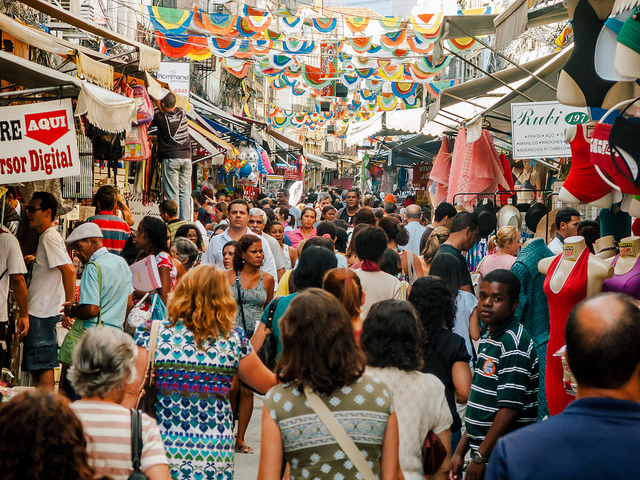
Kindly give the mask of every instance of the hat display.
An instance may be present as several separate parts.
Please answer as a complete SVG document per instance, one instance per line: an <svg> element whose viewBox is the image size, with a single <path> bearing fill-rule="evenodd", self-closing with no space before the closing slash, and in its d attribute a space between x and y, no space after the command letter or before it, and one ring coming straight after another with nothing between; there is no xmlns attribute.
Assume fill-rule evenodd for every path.
<svg viewBox="0 0 640 480"><path fill-rule="evenodd" d="M522 216L520 210L516 207L512 205L505 205L497 212L497 227L498 229L505 226L512 226L520 230L522 223Z"/></svg>
<svg viewBox="0 0 640 480"><path fill-rule="evenodd" d="M516 207L520 212L525 213L528 211L531 206L531 204L529 203L518 203L516 206Z"/></svg>
<svg viewBox="0 0 640 480"><path fill-rule="evenodd" d="M91 222L87 222L82 224L75 228L65 241L65 246L70 247L76 242L80 240L91 238L103 238L102 232L100 228L97 224Z"/></svg>
<svg viewBox="0 0 640 480"><path fill-rule="evenodd" d="M546 240L547 243L554 238L557 232L557 229L555 221L557 213L560 209L554 209L547 214L542 217L538 223L536 231L536 236Z"/></svg>
<svg viewBox="0 0 640 480"><path fill-rule="evenodd" d="M617 36L617 40L618 44L615 51L615 58L614 62L615 70L620 74L624 76L635 78L640 78L640 14L640 8L635 8L632 12L631 16L625 21Z"/></svg>
<svg viewBox="0 0 640 480"><path fill-rule="evenodd" d="M492 234L496 229L497 224L497 220L493 205L491 204L482 204L477 207L473 213L473 215L478 222L479 226L479 236L484 238Z"/></svg>
<svg viewBox="0 0 640 480"><path fill-rule="evenodd" d="M525 217L525 222L527 226L532 232L536 232L538 224L542 218L546 215L548 211L546 206L539 202L535 202L527 211Z"/></svg>
<svg viewBox="0 0 640 480"><path fill-rule="evenodd" d="M615 70L615 53L618 45L617 36L621 30L625 22L632 15L632 10L628 10L620 13L607 19L597 39L595 50L595 68L596 72L602 79L612 81L634 81L636 77L630 77L622 75Z"/></svg>

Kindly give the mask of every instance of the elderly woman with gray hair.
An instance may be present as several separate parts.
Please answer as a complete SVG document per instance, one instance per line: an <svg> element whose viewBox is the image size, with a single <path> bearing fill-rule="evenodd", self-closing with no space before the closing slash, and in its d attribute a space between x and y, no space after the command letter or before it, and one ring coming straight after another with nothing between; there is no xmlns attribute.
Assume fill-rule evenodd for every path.
<svg viewBox="0 0 640 480"><path fill-rule="evenodd" d="M80 420L87 438L87 450L89 454L89 463L95 470L97 476L105 475L115 480L127 480L132 470L131 435L131 411L121 405L127 386L134 380L137 349L132 338L121 330L106 326L88 328L74 351L73 365L69 372L69 379L74 389L83 398L70 405L74 412ZM142 418L143 445L141 459L141 469L150 480L170 480L170 474L162 440L158 426L155 420L143 413Z"/></svg>

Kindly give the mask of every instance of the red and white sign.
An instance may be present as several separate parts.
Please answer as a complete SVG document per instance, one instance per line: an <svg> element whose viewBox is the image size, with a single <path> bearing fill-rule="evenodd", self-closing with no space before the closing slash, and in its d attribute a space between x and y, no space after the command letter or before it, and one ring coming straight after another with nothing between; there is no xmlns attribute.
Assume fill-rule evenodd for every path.
<svg viewBox="0 0 640 480"><path fill-rule="evenodd" d="M71 99L0 108L0 185L39 180L44 180L80 175L80 166Z"/></svg>
<svg viewBox="0 0 640 480"><path fill-rule="evenodd" d="M426 186L429 180L430 173L432 169L433 165L431 164L422 164L418 165L413 165L413 179L412 181L413 185L417 185Z"/></svg>

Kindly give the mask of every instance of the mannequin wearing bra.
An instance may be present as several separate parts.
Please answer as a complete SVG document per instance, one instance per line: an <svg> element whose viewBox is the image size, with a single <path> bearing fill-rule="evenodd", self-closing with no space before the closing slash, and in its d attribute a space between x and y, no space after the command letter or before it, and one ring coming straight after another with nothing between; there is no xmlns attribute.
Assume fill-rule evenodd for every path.
<svg viewBox="0 0 640 480"><path fill-rule="evenodd" d="M633 236L622 239L619 244L620 248L620 254L616 255L611 261L614 271L614 276L604 281L603 292L620 292L640 300L640 262L638 262L640 255L640 237Z"/></svg>
<svg viewBox="0 0 640 480"><path fill-rule="evenodd" d="M522 189L529 189L542 190L542 182L544 170L539 165L533 166L531 160L523 160L523 170L516 178ZM518 192L518 202L523 203L529 203L535 200L535 192L530 191L526 192Z"/></svg>
<svg viewBox="0 0 640 480"><path fill-rule="evenodd" d="M585 123L585 125L571 125L565 129L565 141L571 145L572 161L569 173L559 193L558 199L562 202L571 204L584 203L600 208L609 208L612 204L611 187L600 178L590 160L590 142L592 126Z"/></svg>
<svg viewBox="0 0 640 480"><path fill-rule="evenodd" d="M564 409L575 397L566 393L563 381L563 369L560 357L553 356L566 343L564 334L567 317L576 304L586 298L600 293L605 280L613 275L613 267L606 262L590 254L583 237L574 236L566 239L561 254L541 260L538 265L539 271L546 276L543 288L548 299L550 316L550 333L546 359L545 388L550 415L561 413Z"/></svg>
<svg viewBox="0 0 640 480"><path fill-rule="evenodd" d="M595 68L595 47L599 33L613 8L614 0L568 0L566 3L568 14L574 28L574 49L569 59L565 64L559 75L557 87L557 100L565 105L609 108L625 98L633 98L633 82L618 82L606 81L597 75Z"/></svg>
<svg viewBox="0 0 640 480"><path fill-rule="evenodd" d="M596 257L605 260L612 258L617 255L617 250L615 246L615 239L613 235L607 235L609 236L602 237L596 240L594 244L594 250L596 253Z"/></svg>

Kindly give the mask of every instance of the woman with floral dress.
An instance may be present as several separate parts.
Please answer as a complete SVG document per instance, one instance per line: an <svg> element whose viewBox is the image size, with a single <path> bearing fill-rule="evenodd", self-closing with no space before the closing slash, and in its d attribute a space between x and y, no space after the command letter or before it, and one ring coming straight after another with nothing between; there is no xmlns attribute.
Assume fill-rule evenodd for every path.
<svg viewBox="0 0 640 480"><path fill-rule="evenodd" d="M160 325L155 353L155 383L158 389L156 405L158 422L169 462L171 476L175 479L190 479L194 478L232 480L234 471L233 463L234 447L233 419L228 397L234 374L239 375L240 379L259 392L265 392L275 385L275 376L260 361L241 327L234 326L237 310L236 302L230 291L229 283L224 272L211 265L200 265L186 274L170 295L168 309L169 319ZM142 359L136 365L145 365L151 326L145 325L136 331L136 339ZM139 371L138 378L142 378L144 371Z"/></svg>

